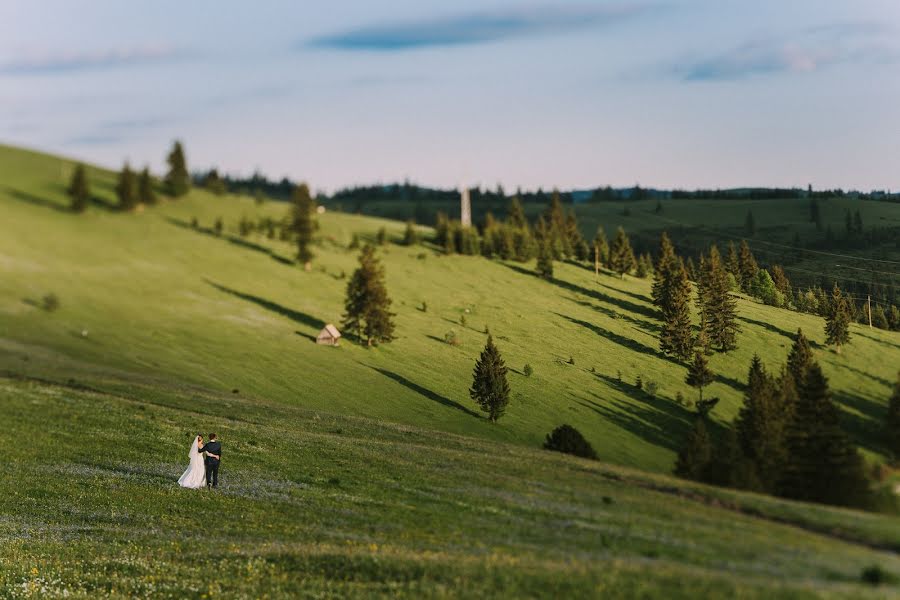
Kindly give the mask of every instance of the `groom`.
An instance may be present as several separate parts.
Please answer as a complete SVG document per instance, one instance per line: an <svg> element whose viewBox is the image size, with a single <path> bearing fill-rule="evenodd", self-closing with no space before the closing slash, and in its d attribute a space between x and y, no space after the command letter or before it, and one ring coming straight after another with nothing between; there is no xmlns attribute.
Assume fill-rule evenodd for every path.
<svg viewBox="0 0 900 600"><path fill-rule="evenodd" d="M221 442L218 441L215 433L209 433L209 442L199 449L199 452L206 453L205 460L205 468L207 488L217 488L218 478L218 472L221 456Z"/></svg>

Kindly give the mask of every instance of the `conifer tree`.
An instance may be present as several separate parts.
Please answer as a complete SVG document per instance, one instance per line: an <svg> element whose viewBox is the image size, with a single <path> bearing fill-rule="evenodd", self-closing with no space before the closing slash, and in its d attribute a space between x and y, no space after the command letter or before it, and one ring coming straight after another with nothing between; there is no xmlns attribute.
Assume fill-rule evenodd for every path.
<svg viewBox="0 0 900 600"><path fill-rule="evenodd" d="M807 371L806 378L799 390L795 413L786 433L787 459L781 483L781 494L790 498L838 505L864 507L868 500L868 487L862 459L852 442L840 426L838 409L831 400L827 382L818 364L813 363Z"/></svg>
<svg viewBox="0 0 900 600"><path fill-rule="evenodd" d="M840 353L842 346L849 342L850 337L849 332L849 325L851 317L847 299L845 298L837 284L835 282L826 315L826 323L825 327L826 339L826 344L831 345L835 345L838 353Z"/></svg>
<svg viewBox="0 0 900 600"><path fill-rule="evenodd" d="M119 201L119 208L122 210L131 210L137 205L137 187L134 173L131 169L127 161L119 175L118 181L115 189L117 197Z"/></svg>
<svg viewBox="0 0 900 600"><path fill-rule="evenodd" d="M191 185L190 177L187 166L184 151L180 141L175 141L172 149L167 158L167 162L169 166L169 171L165 178L166 189L169 195L173 197L179 197L188 193Z"/></svg>
<svg viewBox="0 0 900 600"><path fill-rule="evenodd" d="M507 213L507 222L512 226L516 228L527 228L528 224L521 202L517 194L511 197Z"/></svg>
<svg viewBox="0 0 900 600"><path fill-rule="evenodd" d="M553 254L550 248L550 241L545 239L540 244L537 261L536 269L538 276L549 281L553 279Z"/></svg>
<svg viewBox="0 0 900 600"><path fill-rule="evenodd" d="M746 458L741 448L737 433L733 426L727 428L720 442L715 446L708 468L707 481L717 485L740 489L760 490L762 488L753 463Z"/></svg>
<svg viewBox="0 0 900 600"><path fill-rule="evenodd" d="M699 349L695 351L693 360L689 366L685 382L689 385L698 389L699 393L699 399L698 404L703 401L703 388L714 381L714 375L708 366L708 362L702 350Z"/></svg>
<svg viewBox="0 0 900 600"><path fill-rule="evenodd" d="M900 373L898 373L898 377L894 387L893 393L889 401L885 424L885 431L888 450L893 454L895 461L900 461Z"/></svg>
<svg viewBox="0 0 900 600"><path fill-rule="evenodd" d="M148 167L145 167L141 172L138 179L138 198L139 202L145 205L151 205L156 204L157 198L152 178Z"/></svg>
<svg viewBox="0 0 900 600"><path fill-rule="evenodd" d="M489 335L486 344L474 368L472 385L469 391L470 396L488 416L489 420L495 423L504 413L509 401L510 389L506 376L508 371L498 349L494 343L491 335Z"/></svg>
<svg viewBox="0 0 900 600"><path fill-rule="evenodd" d="M345 311L341 326L348 331L353 332L361 342L365 341L366 345L370 346L383 342L388 342L393 339L394 325L392 318L394 314L389 311L391 303L384 282L384 269L375 255L375 248L368 244L361 251L359 259L360 266L356 269L348 283L345 301Z"/></svg>
<svg viewBox="0 0 900 600"><path fill-rule="evenodd" d="M740 246L738 256L740 275L739 282L741 285L741 290L746 293L750 293L750 287L757 274L759 269L756 260L749 247L746 240L742 240Z"/></svg>
<svg viewBox="0 0 900 600"><path fill-rule="evenodd" d="M711 444L704 419L697 417L691 430L688 434L682 447L679 451L674 470L674 474L682 478L700 481L705 478L711 456Z"/></svg>
<svg viewBox="0 0 900 600"><path fill-rule="evenodd" d="M609 263L609 246L602 226L598 226L598 228L593 243L593 247L600 265L606 267Z"/></svg>
<svg viewBox="0 0 900 600"><path fill-rule="evenodd" d="M615 238L610 246L610 252L609 265L612 270L617 273L623 278L626 273L630 273L636 266L636 262L630 241L623 228L619 227Z"/></svg>
<svg viewBox="0 0 900 600"><path fill-rule="evenodd" d="M293 209L293 228L296 234L298 251L297 260L304 265L305 270L310 270L311 262L315 255L310 248L316 227L315 218L315 204L305 183L302 183L295 187L292 195Z"/></svg>
<svg viewBox="0 0 900 600"><path fill-rule="evenodd" d="M419 238L418 233L412 220L408 220L406 224L406 229L404 235L403 241L404 245L409 246L413 246L419 244Z"/></svg>
<svg viewBox="0 0 900 600"><path fill-rule="evenodd" d="M75 212L79 213L84 212L90 199L90 191L85 166L79 163L75 168L67 192L71 199L71 209Z"/></svg>
<svg viewBox="0 0 900 600"><path fill-rule="evenodd" d="M677 266L677 259L674 248L669 237L665 231L661 234L659 252L654 273L654 278L651 289L651 297L653 302L661 312L665 312L665 308L669 303L670 285L668 279Z"/></svg>
<svg viewBox="0 0 900 600"><path fill-rule="evenodd" d="M660 309L663 323L660 333L660 349L667 354L671 353L683 360L689 359L693 348L690 311L691 288L684 263L677 255L666 232L661 235L659 256L657 262L651 294L655 305Z"/></svg>
<svg viewBox="0 0 900 600"><path fill-rule="evenodd" d="M755 467L756 474L765 491L772 491L779 478L785 458L784 437L785 415L777 396L775 382L767 372L758 355L754 355L748 374L748 382L743 404L735 421L734 426L743 454Z"/></svg>
<svg viewBox="0 0 900 600"><path fill-rule="evenodd" d="M226 185L219 175L217 169L213 168L208 173L204 182L204 187L215 195L224 195L227 191Z"/></svg>
<svg viewBox="0 0 900 600"><path fill-rule="evenodd" d="M558 190L554 190L551 195L551 203L546 212L545 217L549 231L550 240L554 258L558 260L564 257L568 257L572 255L572 248L569 242L569 238L566 234L566 218L562 206L560 194Z"/></svg>
<svg viewBox="0 0 900 600"><path fill-rule="evenodd" d="M740 287L742 283L742 278L738 256L734 243L730 240L724 263L726 270L734 276Z"/></svg>
<svg viewBox="0 0 900 600"><path fill-rule="evenodd" d="M727 273L721 263L720 255L716 246L712 246L708 258L701 257L701 272L698 287L698 297L701 315L701 325L709 337L710 344L719 351L724 352L736 348L736 335L739 330L736 320L736 301L729 292L730 286Z"/></svg>
<svg viewBox="0 0 900 600"><path fill-rule="evenodd" d="M749 294L765 303L764 304L772 306L782 306L784 302L784 298L780 291L778 291L772 278L766 269L759 269L749 287Z"/></svg>
<svg viewBox="0 0 900 600"><path fill-rule="evenodd" d="M793 296L791 283L780 265L773 265L771 269L771 276L776 288L783 296L786 304L791 301Z"/></svg>
<svg viewBox="0 0 900 600"><path fill-rule="evenodd" d="M687 260L685 265L688 275L690 281L696 282L698 278L698 271L694 262L693 258L689 256Z"/></svg>
<svg viewBox="0 0 900 600"><path fill-rule="evenodd" d="M787 357L786 372L791 379L794 387L797 391L805 380L807 372L810 367L814 362L811 345L799 327L795 339Z"/></svg>
<svg viewBox="0 0 900 600"><path fill-rule="evenodd" d="M567 239L567 245L570 251L570 256L573 256L579 260L585 260L586 256L582 249L585 243L579 227L575 210L571 209L566 218L564 235Z"/></svg>

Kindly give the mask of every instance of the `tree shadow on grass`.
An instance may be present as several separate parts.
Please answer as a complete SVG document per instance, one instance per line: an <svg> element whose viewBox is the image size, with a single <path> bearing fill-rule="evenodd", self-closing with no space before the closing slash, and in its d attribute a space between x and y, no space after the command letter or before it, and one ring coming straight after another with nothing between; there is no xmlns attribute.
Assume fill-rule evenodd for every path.
<svg viewBox="0 0 900 600"><path fill-rule="evenodd" d="M660 325L623 313L619 312L607 307L586 301L573 299L571 300L581 306L589 308L601 313L613 319L623 319L643 330L650 335L658 335L661 329Z"/></svg>
<svg viewBox="0 0 900 600"><path fill-rule="evenodd" d="M15 199L32 205L50 209L65 213L75 214L70 207L60 204L49 199L45 198L8 186L3 186L2 190L10 196Z"/></svg>
<svg viewBox="0 0 900 600"><path fill-rule="evenodd" d="M224 234L217 234L213 229L202 227L195 227L185 221L171 217L165 217L166 221L179 227L214 238L223 240L233 245L264 254L276 261L282 264L291 266L296 263L292 260L284 257L277 254L271 249L262 245L251 242L235 236Z"/></svg>
<svg viewBox="0 0 900 600"><path fill-rule="evenodd" d="M760 327L770 332L787 338L792 344L794 341L797 333L788 331L770 323L742 316L738 315L737 319L746 323ZM811 340L809 345L813 346L814 344Z"/></svg>
<svg viewBox="0 0 900 600"><path fill-rule="evenodd" d="M855 410L857 414L841 410L840 420L845 430L856 444L873 452L883 454L889 454L885 444L884 421L887 410L886 404L879 404L857 394L837 391L832 394L836 404Z"/></svg>
<svg viewBox="0 0 900 600"><path fill-rule="evenodd" d="M586 288L573 283L554 278L548 282L572 292L593 298L598 301L614 305L627 312L639 314L651 318L658 318L656 312L653 308L639 304L623 299L614 297L597 290ZM522 274L538 278L537 273L516 265L505 263L500 263L508 268Z"/></svg>
<svg viewBox="0 0 900 600"><path fill-rule="evenodd" d="M653 356L680 365L682 364L673 357L666 355L657 349L647 346L636 340L613 332L598 325L558 313L552 313L573 323L589 329L598 335L636 352Z"/></svg>
<svg viewBox="0 0 900 600"><path fill-rule="evenodd" d="M887 340L881 339L859 332L854 332L853 335L858 335L858 336L880 344L884 344L900 349L900 345Z"/></svg>
<svg viewBox="0 0 900 600"><path fill-rule="evenodd" d="M257 296L237 291L214 282L207 279L203 279L206 283L220 291L234 296L238 298L255 304L267 310L277 313L303 325L319 330L325 325L324 321L302 312L288 308L276 303Z"/></svg>
<svg viewBox="0 0 900 600"><path fill-rule="evenodd" d="M858 368L854 367L842 362L834 362L835 365L865 378L874 380L890 389L894 386L894 383L883 378L866 372Z"/></svg>
<svg viewBox="0 0 900 600"><path fill-rule="evenodd" d="M409 380L401 375L383 368L368 366L372 369L430 400L438 403L447 407L459 410L470 416L481 418L481 415L462 405L457 402L445 397L419 385Z"/></svg>

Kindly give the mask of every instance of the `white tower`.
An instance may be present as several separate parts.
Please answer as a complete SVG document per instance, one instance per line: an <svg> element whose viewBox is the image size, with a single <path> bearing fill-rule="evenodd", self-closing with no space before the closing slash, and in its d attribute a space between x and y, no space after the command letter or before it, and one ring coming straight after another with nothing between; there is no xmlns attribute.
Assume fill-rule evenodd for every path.
<svg viewBox="0 0 900 600"><path fill-rule="evenodd" d="M461 198L461 223L463 227L470 227L472 224L471 211L471 207L469 191L468 187L462 187L460 192Z"/></svg>

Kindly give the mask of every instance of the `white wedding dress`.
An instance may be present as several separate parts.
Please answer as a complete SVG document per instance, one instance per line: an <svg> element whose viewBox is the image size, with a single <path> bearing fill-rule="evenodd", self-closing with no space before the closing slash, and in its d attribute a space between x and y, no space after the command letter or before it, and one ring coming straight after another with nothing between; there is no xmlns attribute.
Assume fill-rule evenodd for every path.
<svg viewBox="0 0 900 600"><path fill-rule="evenodd" d="M178 484L183 487L195 489L204 487L206 484L206 480L204 459L204 455L198 451L198 441L196 436L195 436L189 452L190 463L188 468L178 480Z"/></svg>

